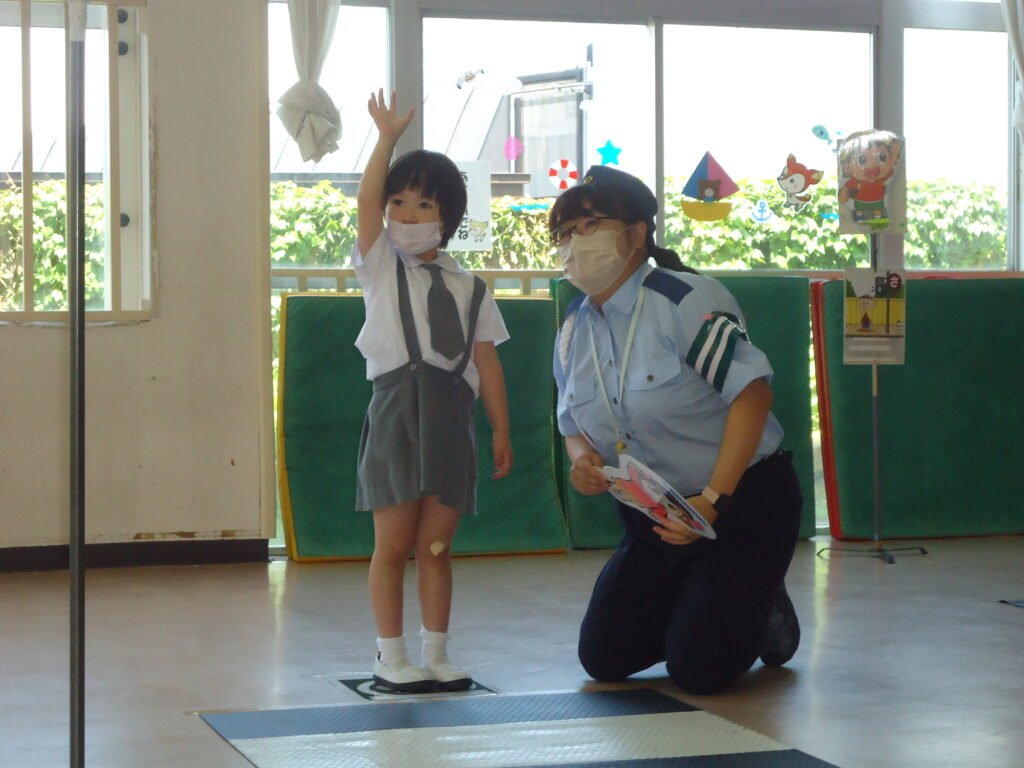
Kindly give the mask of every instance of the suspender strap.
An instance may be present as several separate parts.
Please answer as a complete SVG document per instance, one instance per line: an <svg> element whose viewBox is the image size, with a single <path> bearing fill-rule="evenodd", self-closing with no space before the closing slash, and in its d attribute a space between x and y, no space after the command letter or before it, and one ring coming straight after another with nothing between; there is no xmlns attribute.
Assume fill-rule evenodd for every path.
<svg viewBox="0 0 1024 768"><path fill-rule="evenodd" d="M475 332L479 311L486 288L484 280L478 276L474 276L474 288L470 307L468 332L466 336L466 347L462 358L458 366L453 372L461 376L465 370L472 356Z"/></svg>

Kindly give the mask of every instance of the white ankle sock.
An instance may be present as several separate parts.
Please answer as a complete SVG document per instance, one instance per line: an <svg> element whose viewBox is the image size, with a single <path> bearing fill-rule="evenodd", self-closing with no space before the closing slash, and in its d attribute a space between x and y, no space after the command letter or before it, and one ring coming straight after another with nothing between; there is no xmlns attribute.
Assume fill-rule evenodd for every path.
<svg viewBox="0 0 1024 768"><path fill-rule="evenodd" d="M428 630L424 627L420 628L420 636L422 640L422 664L425 666L446 662L448 661L447 654L447 650L448 634L443 632L436 632Z"/></svg>
<svg viewBox="0 0 1024 768"><path fill-rule="evenodd" d="M391 638L377 638L376 643L381 662L390 667L398 669L409 665L405 640L404 635Z"/></svg>

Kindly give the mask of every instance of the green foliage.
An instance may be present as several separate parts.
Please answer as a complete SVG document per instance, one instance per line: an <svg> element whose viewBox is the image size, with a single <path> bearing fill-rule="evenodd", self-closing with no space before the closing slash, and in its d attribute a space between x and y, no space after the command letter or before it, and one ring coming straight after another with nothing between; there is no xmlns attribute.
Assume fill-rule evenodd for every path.
<svg viewBox="0 0 1024 768"><path fill-rule="evenodd" d="M867 238L862 236L840 236L838 232L836 189L822 184L817 185L811 202L798 213L784 207L785 194L774 180L740 180L740 191L727 199L733 207L729 215L720 221L704 222L691 219L683 213L680 204L685 198L678 191L666 193L664 245L680 254L684 262L697 269L841 269L869 264ZM773 214L764 222L756 221L752 216L762 199ZM666 186L671 189L682 188L678 180L669 180Z"/></svg>
<svg viewBox="0 0 1024 768"><path fill-rule="evenodd" d="M356 239L356 200L345 195L328 181L323 181L312 187L300 186L292 182L276 182L271 185L271 265L281 267L306 266L320 266L331 267L344 266L349 260Z"/></svg>
<svg viewBox="0 0 1024 768"><path fill-rule="evenodd" d="M536 201L526 198L506 196L493 199L491 204L493 248L491 252L468 252L460 255L460 260L467 269L558 269L557 259L550 245L550 237L547 223L548 207L539 207Z"/></svg>
<svg viewBox="0 0 1024 768"><path fill-rule="evenodd" d="M739 192L729 198L734 208L727 218L714 222L693 221L681 211L679 191L666 193L664 245L678 252L686 263L698 269L842 269L870 264L866 236L838 234L836 187L825 182L816 186L813 199L799 214L783 207L785 195L774 180L742 180ZM942 181L910 183L908 193L909 220L906 241L907 268L954 269L998 269L1006 267L1007 208L994 187L951 184ZM345 266L355 241L356 211L355 199L344 195L325 181L313 187L300 187L287 181L272 185L271 252L274 266ZM558 269L557 259L548 242L547 209L533 199L506 196L492 200L493 250L458 254L463 265L471 269ZM766 222L755 221L752 214L762 199L774 213ZM683 185L678 180L668 179L668 189L677 190Z"/></svg>
<svg viewBox="0 0 1024 768"><path fill-rule="evenodd" d="M33 183L34 309L44 311L67 310L66 184L65 180L48 180ZM9 179L0 188L0 309L22 309L24 302L22 188ZM85 188L85 209L86 229L85 300L87 309L102 309L104 305L104 217L103 188L101 184L87 184Z"/></svg>
<svg viewBox="0 0 1024 768"><path fill-rule="evenodd" d="M19 188L8 178L0 187L0 309L23 309L23 231L22 198Z"/></svg>
<svg viewBox="0 0 1024 768"><path fill-rule="evenodd" d="M991 187L949 184L944 179L908 185L908 232L905 241L905 266L909 269L983 269L998 270L1007 268L1007 247L1008 213L1005 200Z"/></svg>
<svg viewBox="0 0 1024 768"><path fill-rule="evenodd" d="M783 209L784 194L774 180L742 180L739 192L728 199L734 206L730 215L718 222L697 222L681 213L679 191L666 194L664 242L692 266L701 269L841 269L869 264L867 237L839 235L836 219L836 188L825 183L817 185L811 203L799 214ZM947 269L1002 269L1007 266L1007 205L993 187L935 181L908 184L908 229L905 239L905 263L908 268ZM275 182L271 188L271 257L273 266L340 267L348 264L356 235L356 202L325 180L314 186L300 186L291 182ZM493 251L460 254L463 264L469 269L558 269L557 260L548 242L547 213L542 201L508 196L492 199ZM34 195L35 307L44 310L66 309L65 183L61 180L36 182ZM0 309L22 308L22 189L9 180L0 183ZM86 187L87 253L87 307L103 307L103 186L92 183ZM755 221L751 215L762 199L775 214L764 223ZM668 189L679 190L681 181L668 179Z"/></svg>

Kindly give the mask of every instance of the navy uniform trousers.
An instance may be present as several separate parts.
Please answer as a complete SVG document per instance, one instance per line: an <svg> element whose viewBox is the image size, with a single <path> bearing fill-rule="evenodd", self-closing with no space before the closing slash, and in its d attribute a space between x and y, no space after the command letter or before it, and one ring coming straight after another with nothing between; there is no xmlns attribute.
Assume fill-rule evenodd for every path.
<svg viewBox="0 0 1024 768"><path fill-rule="evenodd" d="M760 655L761 639L775 594L788 569L798 535L802 497L789 452L779 451L747 469L733 495L737 506L727 515L720 515L714 525L718 540L701 539L684 546L665 544L653 533L651 521L639 512L621 504L618 511L627 532L598 577L580 632L579 657L586 672L598 681L618 681L665 660L670 678L684 691L703 695L723 689L749 670Z"/></svg>

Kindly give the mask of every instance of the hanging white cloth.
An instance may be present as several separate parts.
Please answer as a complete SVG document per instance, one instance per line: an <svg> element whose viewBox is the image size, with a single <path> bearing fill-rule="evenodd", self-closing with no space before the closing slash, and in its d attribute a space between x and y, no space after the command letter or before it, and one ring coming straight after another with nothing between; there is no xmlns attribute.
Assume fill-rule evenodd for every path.
<svg viewBox="0 0 1024 768"><path fill-rule="evenodd" d="M1013 116L1013 124L1024 139L1024 25L1024 0L1001 0L1002 12L1018 78L1017 91Z"/></svg>
<svg viewBox="0 0 1024 768"><path fill-rule="evenodd" d="M337 149L341 131L340 114L330 97L318 82L334 36L340 4L337 0L288 0L293 51L299 80L280 97L277 113L289 133L297 142L303 160L318 162L324 155Z"/></svg>

